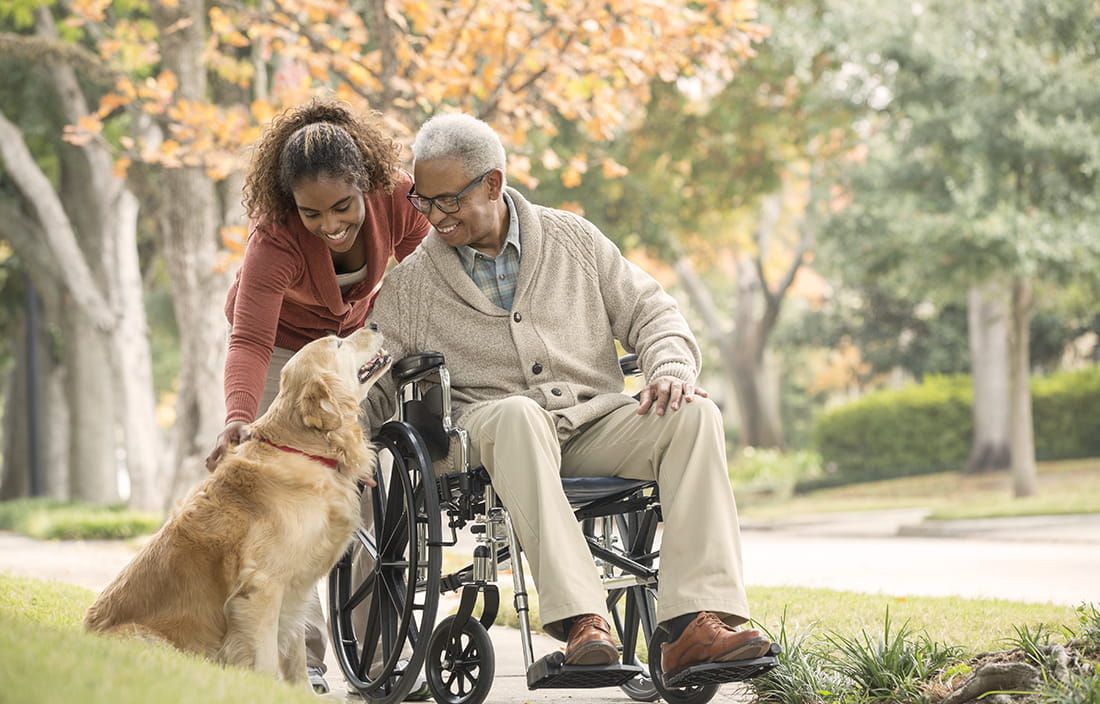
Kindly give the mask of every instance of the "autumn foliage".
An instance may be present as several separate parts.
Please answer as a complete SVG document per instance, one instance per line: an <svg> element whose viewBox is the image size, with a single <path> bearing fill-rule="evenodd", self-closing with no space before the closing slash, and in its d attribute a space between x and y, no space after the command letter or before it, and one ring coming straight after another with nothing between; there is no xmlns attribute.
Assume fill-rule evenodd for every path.
<svg viewBox="0 0 1100 704"><path fill-rule="evenodd" d="M218 180L239 169L246 149L269 119L280 110L321 93L334 94L360 108L382 111L397 134L405 138L431 113L455 109L471 112L495 125L512 151L512 176L526 181L532 160L561 171L563 181L575 183L593 163L613 175L623 168L605 157L570 156L564 159L542 146L536 154L527 137L536 131L553 136L557 120L575 121L594 142L610 139L646 101L651 81L695 76L706 82L727 82L763 30L752 22L756 4L751 0L548 0L544 2L391 0L255 0L213 3L205 14L182 21L204 23L207 38L204 62L212 88L209 102L183 101L176 96L177 77L160 67L162 43L171 37L161 36L140 2L112 3L102 0L78 0L68 5L67 29L95 51L117 79L101 97L97 111L68 128L68 138L76 143L113 133L106 125L126 115L135 127L138 113L161 127L153 138L135 128L110 139L120 174L137 161L169 167L200 166ZM162 0L175 8L177 0Z"/></svg>

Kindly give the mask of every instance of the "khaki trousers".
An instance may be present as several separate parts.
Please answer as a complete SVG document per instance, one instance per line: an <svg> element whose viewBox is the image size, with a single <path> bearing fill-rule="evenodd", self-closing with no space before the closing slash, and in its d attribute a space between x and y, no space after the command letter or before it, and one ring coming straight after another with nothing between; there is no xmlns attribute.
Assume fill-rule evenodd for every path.
<svg viewBox="0 0 1100 704"><path fill-rule="evenodd" d="M473 463L484 465L492 478L494 488L508 510L533 573L544 627L553 636L565 640L561 620L583 613L606 613L603 588L579 526L561 488L560 477L609 476L658 481L664 521L660 562L658 621L663 622L680 615L701 610L713 611L733 626L750 618L742 576L739 526L736 506L728 478L721 413L711 400L699 396L660 417L653 411L640 416L634 403L619 409L588 426L563 446L558 441L553 416L528 397L514 396L480 407L461 419L470 436Z"/></svg>

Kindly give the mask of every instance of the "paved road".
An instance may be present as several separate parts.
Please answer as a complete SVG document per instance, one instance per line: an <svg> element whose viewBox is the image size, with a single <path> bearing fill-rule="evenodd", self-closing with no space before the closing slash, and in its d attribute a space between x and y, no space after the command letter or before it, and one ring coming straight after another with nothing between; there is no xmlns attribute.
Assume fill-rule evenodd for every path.
<svg viewBox="0 0 1100 704"><path fill-rule="evenodd" d="M808 517L779 522L746 522L743 539L746 580L750 585L771 586L787 585L821 587L884 594L1003 598L1018 601L1075 605L1100 599L1100 516L937 523L922 522L924 511L911 510ZM43 542L0 531L0 571L78 584L93 590L101 590L132 556L135 548L112 542ZM631 702L619 689L527 691L517 630L499 627L491 629L496 651L497 675L489 702L548 703L569 700L594 704ZM727 685L713 701L717 704L734 704L743 700L736 686ZM542 636L536 638L536 658L559 646L557 642ZM330 680L336 685L341 679L330 657ZM342 686L323 699L344 701Z"/></svg>
<svg viewBox="0 0 1100 704"><path fill-rule="evenodd" d="M1070 605L1100 601L1100 515L954 521L923 521L924 509L837 514L776 523L745 522L743 556L747 583L765 586L809 586L894 595L955 596Z"/></svg>

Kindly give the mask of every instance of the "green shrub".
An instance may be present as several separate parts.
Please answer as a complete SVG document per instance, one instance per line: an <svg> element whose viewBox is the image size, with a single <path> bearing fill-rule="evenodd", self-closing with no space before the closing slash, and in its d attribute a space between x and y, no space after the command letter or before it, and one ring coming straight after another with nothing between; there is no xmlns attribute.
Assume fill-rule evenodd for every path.
<svg viewBox="0 0 1100 704"><path fill-rule="evenodd" d="M128 539L153 533L160 527L164 517L157 514L128 511L122 506L95 507L83 504L62 502L50 499L35 498L0 502L0 529L12 530L33 537L43 539Z"/></svg>
<svg viewBox="0 0 1100 704"><path fill-rule="evenodd" d="M797 491L849 483L959 469L964 465L969 454L973 435L971 378L967 376L929 376L924 383L910 385L898 390L879 390L819 416L814 429L814 444L824 461L825 477L798 484ZM1100 398L1100 364L1083 370L1038 377L1032 380L1033 416L1037 459L1052 460L1100 456L1100 415L1096 398Z"/></svg>
<svg viewBox="0 0 1100 704"><path fill-rule="evenodd" d="M799 482L818 478L824 475L821 457L817 452L809 450L782 452L778 450L746 447L731 458L729 471L730 481L736 491L751 494L785 497L790 495L794 486Z"/></svg>
<svg viewBox="0 0 1100 704"><path fill-rule="evenodd" d="M1034 378L1032 382L1033 418L1035 432L1036 454L1038 459L1069 459L1100 456L1100 368L1100 364L1081 370Z"/></svg>
<svg viewBox="0 0 1100 704"><path fill-rule="evenodd" d="M972 434L969 379L961 376L928 377L924 384L908 386L902 389L877 391L825 414L819 419L814 432L815 444L824 461L827 477L815 484L824 485L910 475L952 469L966 459Z"/></svg>

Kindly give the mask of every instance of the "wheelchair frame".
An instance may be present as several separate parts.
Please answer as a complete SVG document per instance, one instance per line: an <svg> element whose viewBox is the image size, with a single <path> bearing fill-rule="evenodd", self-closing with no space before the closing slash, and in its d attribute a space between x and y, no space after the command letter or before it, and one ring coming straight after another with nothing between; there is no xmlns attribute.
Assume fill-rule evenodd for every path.
<svg viewBox="0 0 1100 704"><path fill-rule="evenodd" d="M654 701L661 697L672 704L703 704L711 699L722 682L743 681L777 666L778 645L762 659L693 667L666 682L660 669L661 645L668 637L656 620L659 551L653 549L661 516L656 482L608 477L563 479L563 485L602 576L612 626L622 646L620 663L606 666L568 666L561 650L534 660L526 583L518 539L483 467L469 467L466 430L452 424L449 374L441 354L429 351L402 359L392 370L399 387L398 418L384 424L373 440L392 455L393 462L376 473L377 488L363 491L372 521L358 531L329 576L329 621L333 648L347 682L370 701L388 704L406 699L423 669L431 695L442 704L481 704L489 694L495 672L493 645L488 632L499 610L498 571L502 563L511 559L514 597L529 689L618 686L635 701ZM450 575L441 575L442 548L458 545L458 530L468 527L476 542L471 563ZM440 593L462 591L458 611L436 623ZM433 463L453 453L455 470L437 478ZM625 375L636 372L636 357L629 355L621 360ZM473 615L479 597L483 605L479 618ZM448 536L445 540L441 516L446 515ZM645 652L649 665L643 663L638 650Z"/></svg>

